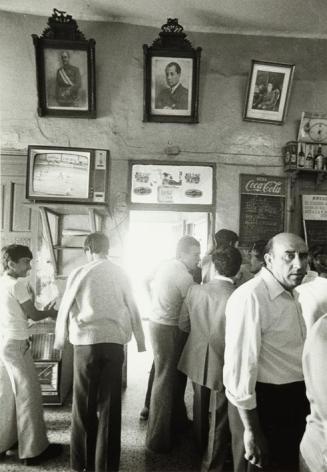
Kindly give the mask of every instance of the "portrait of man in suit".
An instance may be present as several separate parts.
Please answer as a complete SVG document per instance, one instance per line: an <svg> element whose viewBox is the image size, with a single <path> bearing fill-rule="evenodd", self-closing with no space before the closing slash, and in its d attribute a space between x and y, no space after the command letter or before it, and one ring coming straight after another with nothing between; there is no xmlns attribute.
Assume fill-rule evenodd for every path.
<svg viewBox="0 0 327 472"><path fill-rule="evenodd" d="M191 60L183 58L157 58L154 63L153 72L153 78L152 101L153 111L162 114L167 114L188 115L191 109L192 81L192 73Z"/></svg>
<svg viewBox="0 0 327 472"><path fill-rule="evenodd" d="M182 71L180 65L176 62L169 62L166 67L165 70L167 86L160 91L156 98L156 108L175 109L188 109L188 89L181 84L180 80Z"/></svg>

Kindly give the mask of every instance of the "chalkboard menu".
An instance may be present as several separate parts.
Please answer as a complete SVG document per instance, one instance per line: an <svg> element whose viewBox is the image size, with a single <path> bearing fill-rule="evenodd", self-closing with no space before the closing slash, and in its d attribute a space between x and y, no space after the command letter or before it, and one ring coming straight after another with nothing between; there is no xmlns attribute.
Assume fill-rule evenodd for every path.
<svg viewBox="0 0 327 472"><path fill-rule="evenodd" d="M306 241L309 247L312 247L318 245L327 245L327 195L319 195L315 194L313 195L302 195L302 208L304 229Z"/></svg>
<svg viewBox="0 0 327 472"><path fill-rule="evenodd" d="M251 247L254 241L261 239L268 241L271 237L280 232L284 231L286 191L286 179L282 177L269 176L263 175L256 175L240 174L240 214L239 237L239 245L243 247Z"/></svg>

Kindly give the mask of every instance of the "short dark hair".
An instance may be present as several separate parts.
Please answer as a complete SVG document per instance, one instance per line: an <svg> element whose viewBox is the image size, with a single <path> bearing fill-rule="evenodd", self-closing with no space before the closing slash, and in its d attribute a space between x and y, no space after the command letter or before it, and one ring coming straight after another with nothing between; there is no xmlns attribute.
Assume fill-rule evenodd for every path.
<svg viewBox="0 0 327 472"><path fill-rule="evenodd" d="M229 246L234 246L238 240L238 235L234 232L230 230L224 228L215 233L215 236L216 248L224 247Z"/></svg>
<svg viewBox="0 0 327 472"><path fill-rule="evenodd" d="M315 245L317 246L310 247L309 250L309 260L308 260L310 267L311 270L314 270L318 272L318 274L327 272L327 245Z"/></svg>
<svg viewBox="0 0 327 472"><path fill-rule="evenodd" d="M242 256L240 252L237 248L230 246L217 249L212 253L212 260L216 269L219 274L227 277L231 277L235 276L238 272L240 268L242 261Z"/></svg>
<svg viewBox="0 0 327 472"><path fill-rule="evenodd" d="M86 238L84 242L84 250L90 250L91 253L99 254L100 253L104 254L108 254L109 248L109 241L108 237L104 234L100 232L93 232L95 233L90 233Z"/></svg>
<svg viewBox="0 0 327 472"><path fill-rule="evenodd" d="M180 258L181 253L188 253L192 247L196 246L200 246L200 245L199 241L194 238L194 237L187 235L179 239L176 249L176 258Z"/></svg>
<svg viewBox="0 0 327 472"><path fill-rule="evenodd" d="M263 240L258 240L253 243L253 245L250 252L253 252L255 254L256 258L262 261L264 261L264 256L267 252L267 241Z"/></svg>
<svg viewBox="0 0 327 472"><path fill-rule="evenodd" d="M165 70L166 72L169 67L175 67L177 74L181 74L181 69L180 65L176 62L171 62L166 66Z"/></svg>
<svg viewBox="0 0 327 472"><path fill-rule="evenodd" d="M33 256L31 251L28 246L16 244L9 244L11 245L4 246L1 250L1 261L3 269L3 270L7 270L10 266L8 265L10 261L14 262L18 262L20 258L26 258L33 259Z"/></svg>

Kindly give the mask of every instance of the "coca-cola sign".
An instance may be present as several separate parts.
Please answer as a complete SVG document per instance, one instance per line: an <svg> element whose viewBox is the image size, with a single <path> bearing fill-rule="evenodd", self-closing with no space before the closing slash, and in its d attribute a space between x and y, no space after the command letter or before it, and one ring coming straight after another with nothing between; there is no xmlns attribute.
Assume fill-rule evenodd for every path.
<svg viewBox="0 0 327 472"><path fill-rule="evenodd" d="M256 194L268 195L275 196L285 196L285 178L281 177L269 176L253 175L241 174L241 193Z"/></svg>

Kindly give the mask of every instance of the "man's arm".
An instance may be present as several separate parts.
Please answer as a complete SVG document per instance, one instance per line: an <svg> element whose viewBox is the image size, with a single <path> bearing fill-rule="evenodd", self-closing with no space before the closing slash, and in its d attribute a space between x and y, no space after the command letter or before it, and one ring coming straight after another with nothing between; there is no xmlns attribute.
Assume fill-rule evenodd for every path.
<svg viewBox="0 0 327 472"><path fill-rule="evenodd" d="M268 453L268 449L266 440L261 428L258 415L256 409L248 410L242 408L238 408L239 413L244 427L244 436L243 436L245 451L244 458L254 465L260 468L264 467L267 463Z"/></svg>
<svg viewBox="0 0 327 472"><path fill-rule="evenodd" d="M145 338L141 319L138 308L132 295L132 289L128 277L123 273L121 273L120 282L123 293L124 301L127 308L129 312L132 327L132 331L134 335L137 344L138 352L142 352L146 351Z"/></svg>
<svg viewBox="0 0 327 472"><path fill-rule="evenodd" d="M244 438L245 456L247 460L259 467L266 463L267 452L266 442L261 429L256 408L256 397L255 390L257 379L258 362L261 346L261 335L260 318L258 308L258 300L250 294L243 291L241 287L232 294L227 303L226 310L226 325L224 379L227 399L238 409L244 428Z"/></svg>
<svg viewBox="0 0 327 472"><path fill-rule="evenodd" d="M190 318L189 314L188 305L189 294L191 289L191 286L184 301L181 308L179 320L179 329L185 333L189 333L191 328Z"/></svg>
<svg viewBox="0 0 327 472"><path fill-rule="evenodd" d="M20 304L21 307L26 316L34 321L39 321L46 318L50 317L54 319L57 317L57 310L56 310L52 307L49 309L42 311L37 309L31 300L28 300Z"/></svg>

